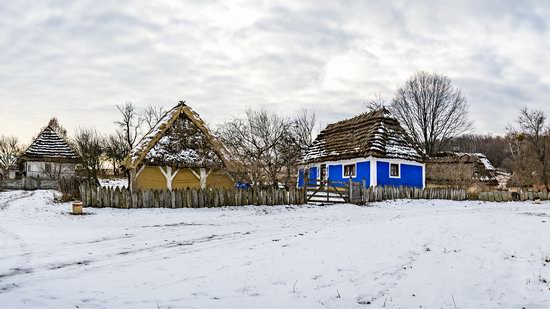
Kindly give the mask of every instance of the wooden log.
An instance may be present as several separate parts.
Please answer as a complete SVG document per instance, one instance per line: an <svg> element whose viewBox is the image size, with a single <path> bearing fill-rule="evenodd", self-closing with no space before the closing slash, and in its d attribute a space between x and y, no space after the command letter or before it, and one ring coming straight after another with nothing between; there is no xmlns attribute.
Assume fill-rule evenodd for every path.
<svg viewBox="0 0 550 309"><path fill-rule="evenodd" d="M189 194L191 198L190 201L190 207L194 208L198 208L198 197L196 189L193 188L192 190L191 188Z"/></svg>
<svg viewBox="0 0 550 309"><path fill-rule="evenodd" d="M112 207L115 208L119 208L120 202L120 198L119 194L120 190L117 186L112 192L113 193L112 200Z"/></svg>
<svg viewBox="0 0 550 309"><path fill-rule="evenodd" d="M172 208L172 201L171 190L166 189L163 193L164 193L165 208Z"/></svg>
<svg viewBox="0 0 550 309"><path fill-rule="evenodd" d="M159 190L155 189L152 192L152 196L153 200L152 201L152 205L150 205L154 208L160 208L160 194Z"/></svg>

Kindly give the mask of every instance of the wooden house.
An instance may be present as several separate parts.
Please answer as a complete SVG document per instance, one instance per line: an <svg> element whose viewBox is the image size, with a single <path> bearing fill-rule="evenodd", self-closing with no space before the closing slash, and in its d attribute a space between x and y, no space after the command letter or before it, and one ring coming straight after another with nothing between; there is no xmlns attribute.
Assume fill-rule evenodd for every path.
<svg viewBox="0 0 550 309"><path fill-rule="evenodd" d="M16 163L22 176L41 178L48 178L57 179L63 177L67 177L75 175L76 166L79 160L75 150L72 147L55 129L48 125L47 127L43 129L21 156L18 159Z"/></svg>
<svg viewBox="0 0 550 309"><path fill-rule="evenodd" d="M309 180L342 182L351 180L355 182L364 182L366 186L408 186L424 188L425 184L425 172L423 152L412 142L396 119L392 116L388 110L384 109L362 114L352 118L328 125L319 135L303 156L298 175L298 186L304 186L304 175L307 174Z"/></svg>
<svg viewBox="0 0 550 309"><path fill-rule="evenodd" d="M183 102L179 104L164 114L157 125L148 133L141 140L124 161L122 167L130 172L130 185L133 190L140 189L153 189L208 188L234 188L234 180L224 171L227 161L226 151L224 147L210 131L197 114Z"/></svg>
<svg viewBox="0 0 550 309"><path fill-rule="evenodd" d="M472 188L476 186L480 186L498 187L499 185L497 178L496 170L484 154L477 153L442 152L430 158L426 163L426 175L428 186L433 187L449 186L456 187Z"/></svg>

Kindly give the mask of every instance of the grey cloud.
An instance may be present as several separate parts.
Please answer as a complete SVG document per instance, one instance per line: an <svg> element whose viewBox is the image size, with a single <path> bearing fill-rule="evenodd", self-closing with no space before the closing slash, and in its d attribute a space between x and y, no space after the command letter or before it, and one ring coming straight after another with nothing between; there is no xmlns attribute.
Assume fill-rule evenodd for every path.
<svg viewBox="0 0 550 309"><path fill-rule="evenodd" d="M435 71L449 75L468 97L476 132L503 133L506 123L513 121L520 106L545 109L549 113L547 98L550 93L550 81L546 76L550 66L545 52L550 49L548 27L550 5L542 1L393 1L341 1L337 2L297 1L262 2L258 1L207 1L162 2L136 1L13 1L0 3L0 115L0 134L16 134L27 140L54 114L70 129L83 125L94 125L106 132L114 129L113 122L117 116L114 105L130 100L139 105L151 103L169 107L182 98L214 125L253 106L265 106L288 116L300 108L314 109L323 125L364 111L363 103L367 97L380 93L389 99L408 77L419 70Z"/></svg>

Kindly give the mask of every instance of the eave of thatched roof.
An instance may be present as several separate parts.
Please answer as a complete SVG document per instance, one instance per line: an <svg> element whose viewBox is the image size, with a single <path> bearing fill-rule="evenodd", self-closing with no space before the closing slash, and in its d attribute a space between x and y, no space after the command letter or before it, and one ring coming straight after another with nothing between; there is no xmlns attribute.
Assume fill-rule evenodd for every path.
<svg viewBox="0 0 550 309"><path fill-rule="evenodd" d="M149 164L154 165L166 165L180 168L187 167L193 168L198 167L212 167L217 164L213 162L206 162L203 160L179 160L175 155L170 158L161 153L152 160L150 153L152 150L161 140L180 117L186 117L206 138L219 159L222 165L225 165L227 156L225 148L210 131L200 117L188 106L184 102L180 101L178 105L166 112L154 128L149 131L131 151L123 162L122 166L127 169L137 168L140 166Z"/></svg>
<svg viewBox="0 0 550 309"><path fill-rule="evenodd" d="M441 152L429 158L427 162L427 180L440 183L451 183L454 181L452 171L460 168L460 166L467 165L473 166L472 173L473 171L472 178L487 185L499 185L496 176L496 170L486 156L481 153L470 153L448 152ZM443 170L443 174L429 172L438 167Z"/></svg>
<svg viewBox="0 0 550 309"><path fill-rule="evenodd" d="M391 158L422 162L424 158L423 152L413 143L395 118L390 114L388 110L383 108L379 110L368 113L364 113L355 117L332 124L328 125L318 136L312 145L306 152L302 159L302 163L310 163L342 160L365 157Z"/></svg>
<svg viewBox="0 0 550 309"><path fill-rule="evenodd" d="M473 163L480 164L485 170L490 171L495 171L494 167L485 155L481 153L471 153L449 152L441 152L431 157L428 162L433 163Z"/></svg>
<svg viewBox="0 0 550 309"><path fill-rule="evenodd" d="M29 147L25 151L18 159L18 162L25 161L44 161L53 162L74 163L78 163L78 156L75 151L66 140L57 133L54 129L47 125L33 141Z"/></svg>

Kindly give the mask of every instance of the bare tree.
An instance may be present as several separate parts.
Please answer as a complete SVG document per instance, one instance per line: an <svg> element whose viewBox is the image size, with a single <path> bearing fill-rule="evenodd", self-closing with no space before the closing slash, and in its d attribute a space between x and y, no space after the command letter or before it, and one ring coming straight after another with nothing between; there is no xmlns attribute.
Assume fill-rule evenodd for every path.
<svg viewBox="0 0 550 309"><path fill-rule="evenodd" d="M312 143L316 121L314 114L310 114L307 110L303 110L293 119L285 118L264 109L248 109L244 118L235 118L225 123L219 128L218 133L232 156L230 171L239 179L259 185L271 185L276 186L280 182L290 185L299 158L303 151Z"/></svg>
<svg viewBox="0 0 550 309"><path fill-rule="evenodd" d="M115 176L119 176L118 172L122 162L128 154L128 150L126 142L124 136L120 130L114 134L108 136L105 141L105 154L111 163L113 168L113 173Z"/></svg>
<svg viewBox="0 0 550 309"><path fill-rule="evenodd" d="M98 182L98 176L100 175L102 158L104 151L104 138L93 128L78 128L74 137L74 144L78 155L81 161L80 163L86 172L88 179L92 181Z"/></svg>
<svg viewBox="0 0 550 309"><path fill-rule="evenodd" d="M49 128L50 127L63 138L67 138L68 134L68 131L61 125L56 117L52 117L54 118L51 118L48 124Z"/></svg>
<svg viewBox="0 0 550 309"><path fill-rule="evenodd" d="M21 153L23 149L18 140L16 136L0 136L0 169L7 171L10 166L16 163L17 158Z"/></svg>
<svg viewBox="0 0 550 309"><path fill-rule="evenodd" d="M262 185L268 183L276 186L278 174L284 166L283 158L277 147L287 135L290 125L290 121L276 114L263 109L256 110L248 109L245 118L235 118L223 124L219 130L219 134L232 156L232 161L231 172L235 174L239 178L253 183Z"/></svg>
<svg viewBox="0 0 550 309"><path fill-rule="evenodd" d="M293 177L296 170L298 162L304 153L313 142L315 136L314 131L316 123L316 118L315 113L309 113L307 109L302 109L291 121L290 126L283 141L278 145L279 149L278 150L282 155L286 177L283 181L287 187L295 184L296 179Z"/></svg>
<svg viewBox="0 0 550 309"><path fill-rule="evenodd" d="M397 92L389 107L390 110L408 132L415 143L422 147L427 155L433 155L444 149L451 139L467 132L471 127L471 123L468 119L468 105L466 99L458 88L453 87L451 81L448 77L434 73L419 72L405 83Z"/></svg>
<svg viewBox="0 0 550 309"><path fill-rule="evenodd" d="M516 157L516 161L521 160L525 162L517 162L515 170L521 175L527 169L524 165L529 163L529 160L536 164L530 164L531 168L537 172L530 174L533 175L540 174L540 180L548 191L549 185L549 167L550 129L546 123L547 118L544 112L539 110L529 110L523 107L517 120L518 130L511 126L508 129L508 135L514 137L516 141L512 141L516 144L515 151L511 152ZM521 147L522 142L526 144L525 147Z"/></svg>
<svg viewBox="0 0 550 309"><path fill-rule="evenodd" d="M380 109L386 107L387 103L385 99L383 98L381 94L377 93L379 94L375 94L372 98L367 99L367 100L364 104L368 111L375 111Z"/></svg>
<svg viewBox="0 0 550 309"><path fill-rule="evenodd" d="M64 163L60 162L50 161L52 162L45 162L43 166L40 167L40 170L43 174L52 179L58 180L62 177L63 172L67 166Z"/></svg>
<svg viewBox="0 0 550 309"><path fill-rule="evenodd" d="M136 106L131 102L127 102L123 105L117 105L117 109L119 110L121 116L121 120L114 122L118 125L126 143L126 146L129 151L134 147L139 138L143 121L136 109Z"/></svg>
<svg viewBox="0 0 550 309"><path fill-rule="evenodd" d="M165 112L162 106L158 105L156 106L151 105L147 105L145 109L142 114L142 119L145 126L145 128L147 132L153 129L158 123L161 119Z"/></svg>

